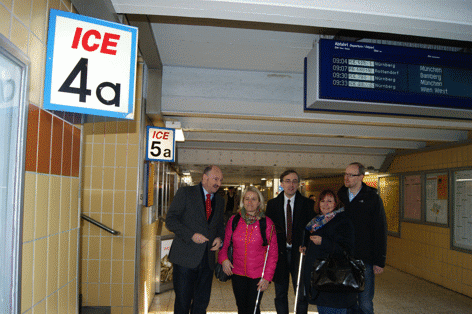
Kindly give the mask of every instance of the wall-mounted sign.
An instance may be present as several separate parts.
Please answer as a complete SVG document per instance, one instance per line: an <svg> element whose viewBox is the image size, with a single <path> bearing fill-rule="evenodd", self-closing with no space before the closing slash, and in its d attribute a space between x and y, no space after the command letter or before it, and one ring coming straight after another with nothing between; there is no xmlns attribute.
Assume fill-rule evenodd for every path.
<svg viewBox="0 0 472 314"><path fill-rule="evenodd" d="M355 42L321 39L307 57L305 73L305 109L336 112L382 114L408 116L472 119L472 60L471 55L464 53Z"/></svg>
<svg viewBox="0 0 472 314"><path fill-rule="evenodd" d="M147 126L147 139L146 160L153 161L174 162L175 148L175 129L163 128Z"/></svg>
<svg viewBox="0 0 472 314"><path fill-rule="evenodd" d="M44 91L44 108L53 110L66 111L119 118L134 119L134 108L136 73L137 43L138 28L52 9L50 13L48 36L45 86Z"/></svg>

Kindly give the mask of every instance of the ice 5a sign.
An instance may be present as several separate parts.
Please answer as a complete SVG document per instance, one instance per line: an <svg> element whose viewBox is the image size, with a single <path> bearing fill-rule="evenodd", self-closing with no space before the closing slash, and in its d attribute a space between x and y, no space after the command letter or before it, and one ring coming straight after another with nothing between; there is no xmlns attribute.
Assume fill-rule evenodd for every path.
<svg viewBox="0 0 472 314"><path fill-rule="evenodd" d="M175 150L175 130L167 128L162 128L147 126L147 141L146 160L153 161L174 162Z"/></svg>
<svg viewBox="0 0 472 314"><path fill-rule="evenodd" d="M128 119L134 119L134 108L136 73L137 43L138 28L52 9L50 13L48 36L45 86L44 91L44 109L66 111Z"/></svg>

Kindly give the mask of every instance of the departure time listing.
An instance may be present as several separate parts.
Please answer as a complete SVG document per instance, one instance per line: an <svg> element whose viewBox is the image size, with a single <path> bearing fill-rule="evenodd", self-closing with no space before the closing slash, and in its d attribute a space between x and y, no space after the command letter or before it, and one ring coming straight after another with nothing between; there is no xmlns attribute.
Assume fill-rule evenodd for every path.
<svg viewBox="0 0 472 314"><path fill-rule="evenodd" d="M444 84L443 70L441 67L421 65L409 65L398 63L357 59L334 57L332 60L332 82L333 86L374 89L432 94L449 95L448 89Z"/></svg>

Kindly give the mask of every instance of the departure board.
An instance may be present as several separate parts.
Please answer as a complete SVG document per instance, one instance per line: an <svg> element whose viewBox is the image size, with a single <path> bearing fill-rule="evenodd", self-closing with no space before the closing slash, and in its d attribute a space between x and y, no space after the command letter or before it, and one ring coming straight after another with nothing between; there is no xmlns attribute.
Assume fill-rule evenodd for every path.
<svg viewBox="0 0 472 314"><path fill-rule="evenodd" d="M439 116L470 119L472 115L468 110L472 110L472 55L461 53L364 43L360 43L321 39L315 49L315 62L308 63L307 71L314 71L316 76L312 81L308 80L305 87L307 93L312 95L315 88L315 97L307 97L314 101L306 103L306 109L315 109L354 112L384 113L398 115ZM377 104L369 106L359 106L368 103ZM334 101L342 101L338 105ZM450 109L454 109L451 114Z"/></svg>

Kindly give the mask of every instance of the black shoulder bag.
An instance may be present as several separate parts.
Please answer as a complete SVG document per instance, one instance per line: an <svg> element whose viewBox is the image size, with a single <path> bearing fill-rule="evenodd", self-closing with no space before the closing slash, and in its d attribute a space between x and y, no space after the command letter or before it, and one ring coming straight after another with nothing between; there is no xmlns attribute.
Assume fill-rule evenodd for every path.
<svg viewBox="0 0 472 314"><path fill-rule="evenodd" d="M311 275L311 284L312 288L318 291L335 292L353 292L355 293L364 291L365 279L365 266L362 260L355 259L343 248L343 254L334 254L333 252L325 258L320 258L315 261Z"/></svg>

